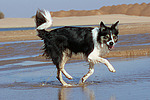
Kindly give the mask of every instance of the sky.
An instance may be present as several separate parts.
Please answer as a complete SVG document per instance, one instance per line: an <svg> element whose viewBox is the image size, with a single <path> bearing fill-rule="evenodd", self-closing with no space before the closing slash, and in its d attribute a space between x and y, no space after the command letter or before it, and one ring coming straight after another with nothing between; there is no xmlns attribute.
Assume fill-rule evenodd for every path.
<svg viewBox="0 0 150 100"><path fill-rule="evenodd" d="M92 10L101 8L103 6L109 6L121 4L129 4L140 3L140 4L144 2L146 3L150 3L150 0L0 0L0 11L4 13L6 19L7 18L30 18L34 15L35 15L37 9L45 9L51 11L55 11L66 10L64 11L73 10Z"/></svg>

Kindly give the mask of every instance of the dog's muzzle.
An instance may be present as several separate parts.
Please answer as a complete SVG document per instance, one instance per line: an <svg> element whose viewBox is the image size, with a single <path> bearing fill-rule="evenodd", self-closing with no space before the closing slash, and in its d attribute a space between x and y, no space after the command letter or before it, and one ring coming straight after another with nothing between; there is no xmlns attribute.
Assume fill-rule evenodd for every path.
<svg viewBox="0 0 150 100"><path fill-rule="evenodd" d="M110 42L108 46L108 48L110 51L113 47L114 49L114 43L112 42Z"/></svg>

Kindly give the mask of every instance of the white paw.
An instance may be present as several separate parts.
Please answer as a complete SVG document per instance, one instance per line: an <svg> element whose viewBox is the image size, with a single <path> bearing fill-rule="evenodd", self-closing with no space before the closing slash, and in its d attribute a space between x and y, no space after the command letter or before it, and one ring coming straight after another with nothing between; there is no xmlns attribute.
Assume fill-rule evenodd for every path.
<svg viewBox="0 0 150 100"><path fill-rule="evenodd" d="M73 78L74 77L71 76L67 77L69 80L72 80Z"/></svg>
<svg viewBox="0 0 150 100"><path fill-rule="evenodd" d="M113 66L109 67L108 68L111 73L112 72L116 72L116 71Z"/></svg>
<svg viewBox="0 0 150 100"><path fill-rule="evenodd" d="M64 87L71 87L73 85L69 84L63 84Z"/></svg>

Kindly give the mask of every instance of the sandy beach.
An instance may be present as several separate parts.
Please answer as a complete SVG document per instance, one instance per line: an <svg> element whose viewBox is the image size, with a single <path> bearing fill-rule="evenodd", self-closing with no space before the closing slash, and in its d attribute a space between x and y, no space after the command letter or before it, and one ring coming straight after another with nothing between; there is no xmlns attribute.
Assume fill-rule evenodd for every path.
<svg viewBox="0 0 150 100"><path fill-rule="evenodd" d="M125 15L101 15L97 16L92 16L70 17L53 18L53 26L84 25L98 25L103 20L106 24L110 24L115 23L118 19L120 22L119 27L119 40L115 48L107 55L103 57L106 58L110 61L115 68L117 72L115 73L110 73L104 64L95 64L95 73L87 80L85 84L78 86L68 88L62 87L58 80L56 78L56 69L51 60L47 60L42 56L42 52L41 48L43 44L42 42L36 35L36 30L7 31L0 31L0 95L0 100L42 100L40 99L49 100L100 100L149 100L150 98L149 94L150 86L150 76L149 72L150 58L150 17L129 16ZM88 63L82 60L82 55L76 55L70 60L66 66L66 70L72 75L74 79L71 82L64 78L68 83L74 84L78 84L80 79L88 70ZM34 25L34 19L28 18L8 18L4 19L0 19L0 28L32 27L36 26ZM41 84L45 83L45 85Z"/></svg>
<svg viewBox="0 0 150 100"><path fill-rule="evenodd" d="M150 17L132 16L116 14L112 14L114 15L108 15L90 16L72 17L59 17L61 18L55 17L53 19L53 26L63 26L80 25L99 25L100 21L102 21L106 24L110 24L114 23L119 20L120 21L119 26L120 35L129 34L137 34L146 33L150 33ZM36 35L36 31L34 30L30 30L26 31L24 30L22 31L0 31L0 42L8 41L12 41L31 40L35 40L39 39ZM6 28L31 27L35 27L34 19L32 18L7 18L3 19L0 19L0 28Z"/></svg>
<svg viewBox="0 0 150 100"><path fill-rule="evenodd" d="M53 19L53 26L61 26L78 25L97 25L102 21L107 24L111 24L119 20L120 22L120 24L139 23L149 23L150 21L150 17L138 16L132 16L120 14L110 14L108 15L103 15L87 16L82 16L66 17L55 17L51 18ZM34 18L3 18L5 19L0 19L0 28L4 28L25 27L35 27Z"/></svg>

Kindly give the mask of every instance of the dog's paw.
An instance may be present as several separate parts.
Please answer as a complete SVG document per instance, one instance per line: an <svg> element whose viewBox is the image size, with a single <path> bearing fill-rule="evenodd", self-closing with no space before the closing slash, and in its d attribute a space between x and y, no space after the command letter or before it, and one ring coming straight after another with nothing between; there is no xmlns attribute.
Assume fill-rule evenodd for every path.
<svg viewBox="0 0 150 100"><path fill-rule="evenodd" d="M110 72L111 72L115 73L116 71L113 66L109 66L108 68Z"/></svg>
<svg viewBox="0 0 150 100"><path fill-rule="evenodd" d="M72 87L74 85L68 84L63 84L64 87Z"/></svg>
<svg viewBox="0 0 150 100"><path fill-rule="evenodd" d="M83 84L86 80L86 78L85 80L83 76L79 81L79 84Z"/></svg>
<svg viewBox="0 0 150 100"><path fill-rule="evenodd" d="M71 76L66 77L70 80L72 80L74 78Z"/></svg>

